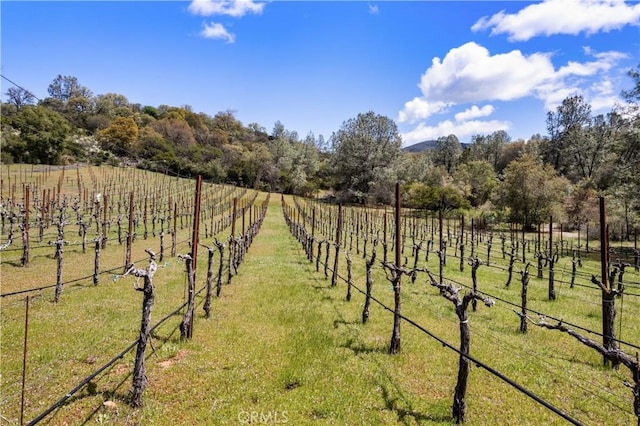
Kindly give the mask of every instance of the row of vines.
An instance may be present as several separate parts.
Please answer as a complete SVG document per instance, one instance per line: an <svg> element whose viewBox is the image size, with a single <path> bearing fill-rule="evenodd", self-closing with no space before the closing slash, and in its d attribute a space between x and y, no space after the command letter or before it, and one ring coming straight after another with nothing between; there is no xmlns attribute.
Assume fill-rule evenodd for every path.
<svg viewBox="0 0 640 426"><path fill-rule="evenodd" d="M101 394L108 401L124 401L138 407L149 381L145 363L149 356L146 345L151 345L151 354L172 357L180 350L170 337L179 330L181 340L193 337L195 318L210 318L214 296L220 296L224 284L231 282L259 229L270 197L243 188L211 184L128 168L80 167L55 169L34 167L3 171L0 197L2 290L2 388L0 406L3 422L36 424L60 411L75 410L70 402L83 396ZM58 183L52 187L46 186L51 180ZM200 304L202 315L195 313ZM198 256L198 248L207 255Z"/></svg>
<svg viewBox="0 0 640 426"><path fill-rule="evenodd" d="M640 424L640 322L640 278L637 246L608 247L604 200L601 200L603 238L592 239L588 250L575 234L559 236L559 226L550 218L548 228L526 233L510 227L502 229L479 229L463 217L401 208L398 187L395 210L333 206L302 198L282 199L283 211L292 233L300 242L312 266L335 286L344 282L346 289L345 299L351 303L362 303L363 327L372 315L391 313L389 354L401 352L401 324L416 328L458 355L458 367L453 395L452 418L459 423L466 419L467 405L481 402L466 399L470 368L474 365L550 410L554 414L572 423ZM603 418L597 412L609 413Z"/></svg>

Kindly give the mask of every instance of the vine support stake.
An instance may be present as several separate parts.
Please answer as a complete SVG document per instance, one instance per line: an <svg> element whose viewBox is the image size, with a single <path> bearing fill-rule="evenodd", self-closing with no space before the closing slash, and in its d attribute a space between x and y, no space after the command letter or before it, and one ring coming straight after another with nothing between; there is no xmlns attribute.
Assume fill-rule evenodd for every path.
<svg viewBox="0 0 640 426"><path fill-rule="evenodd" d="M24 425L24 411L25 389L26 379L27 357L28 339L29 307L30 299L29 295L26 296L25 315L25 324L23 358L22 373L21 396L20 421L20 425Z"/></svg>
<svg viewBox="0 0 640 426"><path fill-rule="evenodd" d="M200 221L202 176L198 175L196 182L196 188L195 193L193 226L191 251L192 269L190 276L189 288L190 298L191 299L192 286L195 293L195 281L197 265L197 252L199 241L199 227ZM189 320L188 332L186 338L192 338L194 314L193 316L193 306L191 306L191 314ZM189 302L192 305L193 301Z"/></svg>
<svg viewBox="0 0 640 426"><path fill-rule="evenodd" d="M125 262L124 270L125 272L130 268L131 264L131 249L133 237L133 222L134 200L134 192L131 191L129 201L129 210L128 231L126 243L126 247Z"/></svg>
<svg viewBox="0 0 640 426"><path fill-rule="evenodd" d="M23 255L21 259L21 263L23 267L28 266L29 262L29 231L30 225L29 221L30 219L29 215L30 207L30 189L28 184L25 189L25 203L24 207L25 211L23 227Z"/></svg>
<svg viewBox="0 0 640 426"><path fill-rule="evenodd" d="M402 274L401 269L401 248L402 244L401 225L401 202L400 185L398 181L396 184L395 215L395 275L392 280L394 292L394 322L389 351L390 355L400 352L401 346L401 332L400 328L401 322L401 280Z"/></svg>
<svg viewBox="0 0 640 426"><path fill-rule="evenodd" d="M331 286L333 287L337 285L338 272L339 262L339 254L341 242L342 214L342 205L338 205L338 213L336 234L335 247L335 254L334 265L332 273L332 279Z"/></svg>

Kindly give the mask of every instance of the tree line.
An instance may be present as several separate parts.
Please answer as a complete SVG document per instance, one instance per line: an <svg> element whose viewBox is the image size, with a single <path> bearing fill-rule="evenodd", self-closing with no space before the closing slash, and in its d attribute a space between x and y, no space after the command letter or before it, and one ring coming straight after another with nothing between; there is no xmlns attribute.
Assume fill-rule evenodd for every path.
<svg viewBox="0 0 640 426"><path fill-rule="evenodd" d="M265 190L309 196L328 194L339 203L388 204L392 203L395 182L403 182L404 206L433 210L471 209L485 223L510 221L531 228L552 216L572 226L580 226L588 221L596 207L595 195L607 194L612 201L612 234L629 237L637 225L640 204L640 68L629 71L632 87L621 94L626 102L605 115L593 115L589 104L579 95L567 97L546 119L547 134L515 141L504 131L475 135L464 148L455 134L438 138L433 149L415 153L403 152L401 138L394 120L370 111L347 120L327 140L312 133L302 137L277 121L270 132L258 123L242 124L230 110L211 115L194 112L190 106L147 106L129 102L125 95L113 93L95 95L74 77L58 75L48 87L48 98L38 99L24 88L12 87L6 91L1 116L1 163L64 164L79 162L122 164L186 176L202 175L207 180Z"/></svg>

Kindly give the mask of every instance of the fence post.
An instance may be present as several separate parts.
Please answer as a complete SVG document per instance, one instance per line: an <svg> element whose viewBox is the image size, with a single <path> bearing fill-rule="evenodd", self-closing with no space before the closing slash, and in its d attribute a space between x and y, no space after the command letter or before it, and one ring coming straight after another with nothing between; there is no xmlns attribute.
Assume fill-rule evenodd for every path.
<svg viewBox="0 0 640 426"><path fill-rule="evenodd" d="M229 254L228 277L228 284L231 283L233 263L234 262L235 230L235 226L237 211L237 197L234 197L233 202L233 206L231 222L231 233L229 239Z"/></svg>
<svg viewBox="0 0 640 426"><path fill-rule="evenodd" d="M133 223L134 201L134 192L131 192L129 202L129 213L128 230L126 244L125 264L124 268L125 272L128 270L131 265L131 249L133 237Z"/></svg>
<svg viewBox="0 0 640 426"><path fill-rule="evenodd" d="M29 186L26 186L25 191L25 212L22 232L23 236L23 255L21 259L21 263L23 267L28 266L29 262L29 230L30 224L29 222L30 218L29 214L30 206L29 208L30 200L30 191Z"/></svg>
<svg viewBox="0 0 640 426"><path fill-rule="evenodd" d="M331 285L332 287L337 285L338 272L339 262L339 254L341 243L342 214L342 205L338 205L338 213L336 234L335 247L335 254L334 265L332 275L332 280Z"/></svg>
<svg viewBox="0 0 640 426"><path fill-rule="evenodd" d="M401 202L400 185L398 181L396 184L395 217L395 270L393 279L394 299L394 323L389 351L391 355L399 352L401 348L401 331L400 327L401 323L401 276L402 278L401 265L402 237L401 232Z"/></svg>
<svg viewBox="0 0 640 426"><path fill-rule="evenodd" d="M21 397L20 421L20 425L24 425L24 411L25 389L26 380L27 358L28 336L29 305L30 301L29 295L26 296L25 317L25 331L24 336L23 357L22 374Z"/></svg>
<svg viewBox="0 0 640 426"><path fill-rule="evenodd" d="M556 300L556 295L554 283L554 265L556 258L557 253L554 255L553 248L553 218L554 217L550 216L549 229L549 259L548 257L549 265L549 275L548 296L549 300Z"/></svg>
<svg viewBox="0 0 640 426"><path fill-rule="evenodd" d="M608 282L609 258L608 232L606 221L605 200L603 196L599 196L599 203L600 222L601 258L601 279L599 285L602 291L603 346L608 350L613 350L617 348L615 337L614 324L616 312L615 311L615 297L617 293L613 287L613 283ZM604 360L604 365L608 365L609 361L605 355ZM592 276L592 281L597 281Z"/></svg>

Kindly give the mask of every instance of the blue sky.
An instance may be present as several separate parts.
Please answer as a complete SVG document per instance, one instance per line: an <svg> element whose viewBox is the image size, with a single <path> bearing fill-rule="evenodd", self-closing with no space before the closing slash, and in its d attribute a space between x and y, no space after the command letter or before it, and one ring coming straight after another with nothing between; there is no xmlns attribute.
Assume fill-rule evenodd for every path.
<svg viewBox="0 0 640 426"><path fill-rule="evenodd" d="M194 111L212 115L229 109L246 125L255 121L270 132L277 119L304 138L309 132L329 138L345 121L369 110L396 120L405 145L454 133L465 143L474 134L505 130L514 138L528 138L535 133L546 134L545 115L569 95L582 94L596 113L607 113L620 100L620 90L632 86L626 72L640 63L640 3L617 0L550 0L540 3L494 1L439 2L431 1L390 2L366 1L277 1L268 2L204 0L192 1L39 2L1 1L1 74L44 99L48 86L58 74L74 76L95 94L118 93L141 105L190 105ZM2 79L2 98L10 84Z"/></svg>

